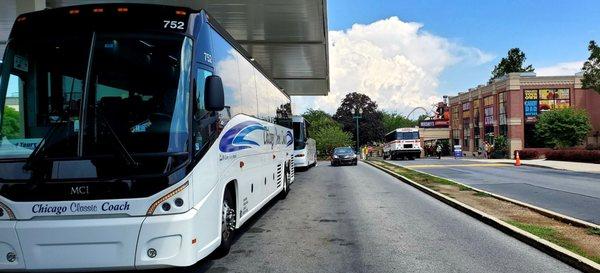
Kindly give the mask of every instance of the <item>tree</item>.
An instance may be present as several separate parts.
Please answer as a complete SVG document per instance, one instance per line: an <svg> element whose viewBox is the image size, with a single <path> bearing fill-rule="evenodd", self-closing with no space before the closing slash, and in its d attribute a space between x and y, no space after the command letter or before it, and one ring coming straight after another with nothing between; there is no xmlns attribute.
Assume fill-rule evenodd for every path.
<svg viewBox="0 0 600 273"><path fill-rule="evenodd" d="M366 95L354 92L346 95L333 117L333 119L341 124L344 132L349 132L353 135L353 139L356 139L356 123L353 117L357 107L363 109L362 117L359 121L360 136L359 140L361 145L374 142L378 142L383 139L384 134L383 117L383 113L377 110L377 104Z"/></svg>
<svg viewBox="0 0 600 273"><path fill-rule="evenodd" d="M313 136L316 141L317 148L319 155L325 156L330 155L333 149L337 147L350 146L354 143L351 139L351 134L343 131L340 127L336 126L328 126L321 128L314 132Z"/></svg>
<svg viewBox="0 0 600 273"><path fill-rule="evenodd" d="M586 89L592 89L599 93L600 93L600 47L593 40L589 42L588 50L590 51L590 56L584 64L582 69L583 71L582 87Z"/></svg>
<svg viewBox="0 0 600 273"><path fill-rule="evenodd" d="M321 110L309 109L302 116L310 123L309 130L310 136L315 139L317 145L318 155L325 156L330 154L332 149L342 146L351 146L353 142L351 139L352 135L343 131L341 124L333 120L333 118L327 113Z"/></svg>
<svg viewBox="0 0 600 273"><path fill-rule="evenodd" d="M424 114L423 114L419 116L416 122L415 126L419 124L423 121L430 118L428 115Z"/></svg>
<svg viewBox="0 0 600 273"><path fill-rule="evenodd" d="M398 128L409 127L414 127L417 123L414 121L408 119L404 116L398 114L386 112L387 111L382 111L382 120L384 128L384 133L387 133Z"/></svg>
<svg viewBox="0 0 600 273"><path fill-rule="evenodd" d="M2 127L0 131L0 138L5 137L10 139L14 138L18 138L20 135L19 116L19 112L8 106L4 106L4 115L2 118Z"/></svg>
<svg viewBox="0 0 600 273"><path fill-rule="evenodd" d="M581 144L592 128L590 123L590 119L586 111L582 109L565 108L563 109L554 109L541 114L535 128L537 136L547 145L554 148L571 147Z"/></svg>
<svg viewBox="0 0 600 273"><path fill-rule="evenodd" d="M329 126L337 126L341 128L341 125L332 119L331 115L321 110L312 109L308 109L302 116L309 122L310 126L311 133L319 129L319 128L323 128Z"/></svg>
<svg viewBox="0 0 600 273"><path fill-rule="evenodd" d="M491 76L490 83L494 80L510 73L517 72L533 72L534 68L530 65L523 67L524 63L526 59L525 54L518 48L513 48L509 50L506 58L502 58L498 65L495 66Z"/></svg>

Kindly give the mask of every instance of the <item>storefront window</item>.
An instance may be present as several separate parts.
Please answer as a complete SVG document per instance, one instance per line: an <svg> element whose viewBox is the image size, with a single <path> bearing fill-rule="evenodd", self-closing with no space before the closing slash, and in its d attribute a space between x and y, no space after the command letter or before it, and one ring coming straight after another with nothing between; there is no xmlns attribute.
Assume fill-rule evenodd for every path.
<svg viewBox="0 0 600 273"><path fill-rule="evenodd" d="M535 123L537 122L538 116L544 112L552 109L565 108L570 107L570 88L564 88L556 89L550 88L546 88L542 89L532 89L524 90L524 107L525 129L525 147L537 147L541 145L539 140L536 139L535 132Z"/></svg>
<svg viewBox="0 0 600 273"><path fill-rule="evenodd" d="M473 116L474 138L474 146L477 150L480 144L480 129L479 124L480 120L479 117L480 113L479 108L479 99L475 99L472 104L473 110Z"/></svg>
<svg viewBox="0 0 600 273"><path fill-rule="evenodd" d="M452 131L453 145L459 145L460 133L459 129L453 129Z"/></svg>
<svg viewBox="0 0 600 273"><path fill-rule="evenodd" d="M494 117L493 96L489 96L484 98L484 127L486 140L491 143L494 135L493 122L494 124Z"/></svg>
<svg viewBox="0 0 600 273"><path fill-rule="evenodd" d="M463 118L463 146L462 144L463 150L468 151L469 149L470 130L470 128L469 124L470 120L469 118L465 118L464 120Z"/></svg>
<svg viewBox="0 0 600 273"><path fill-rule="evenodd" d="M498 94L498 101L499 101L498 105L499 117L499 134L502 135L507 136L508 134L507 116L506 109L506 92Z"/></svg>
<svg viewBox="0 0 600 273"><path fill-rule="evenodd" d="M452 131L453 145L459 145L460 134L459 127L459 104L455 106L451 107L451 117L452 121L451 125Z"/></svg>

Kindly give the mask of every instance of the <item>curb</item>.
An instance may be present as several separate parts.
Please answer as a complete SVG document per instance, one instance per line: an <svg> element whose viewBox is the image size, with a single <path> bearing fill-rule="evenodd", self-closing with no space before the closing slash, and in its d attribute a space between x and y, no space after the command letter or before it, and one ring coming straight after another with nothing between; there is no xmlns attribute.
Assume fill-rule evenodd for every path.
<svg viewBox="0 0 600 273"><path fill-rule="evenodd" d="M600 272L600 265L584 257L570 251L562 247L508 224L497 218L467 205L452 199L417 183L401 175L395 173L384 168L367 161L363 161L371 166L384 172L410 185L444 203L452 207L509 235L533 247L579 270L586 272Z"/></svg>

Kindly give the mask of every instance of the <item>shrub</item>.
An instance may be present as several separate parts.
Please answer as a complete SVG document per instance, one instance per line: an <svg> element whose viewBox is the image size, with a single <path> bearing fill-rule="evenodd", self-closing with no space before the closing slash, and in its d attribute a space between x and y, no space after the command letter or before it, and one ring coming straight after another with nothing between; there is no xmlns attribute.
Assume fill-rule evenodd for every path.
<svg viewBox="0 0 600 273"><path fill-rule="evenodd" d="M600 150L555 150L546 153L546 159L551 160L569 161L595 163L600 165Z"/></svg>
<svg viewBox="0 0 600 273"><path fill-rule="evenodd" d="M592 129L590 122L590 118L587 112L582 109L565 108L563 109L555 109L544 112L539 116L539 119L535 126L535 132L544 142L549 147L558 148L573 147L581 144L582 142Z"/></svg>
<svg viewBox="0 0 600 273"><path fill-rule="evenodd" d="M501 135L497 135L499 136L494 137L492 150L490 154L490 158L498 159L502 158L506 158L508 155L508 140L505 136Z"/></svg>
<svg viewBox="0 0 600 273"><path fill-rule="evenodd" d="M513 157L516 158L516 152L518 151L520 159L536 159L540 158L540 154L537 150L515 150Z"/></svg>

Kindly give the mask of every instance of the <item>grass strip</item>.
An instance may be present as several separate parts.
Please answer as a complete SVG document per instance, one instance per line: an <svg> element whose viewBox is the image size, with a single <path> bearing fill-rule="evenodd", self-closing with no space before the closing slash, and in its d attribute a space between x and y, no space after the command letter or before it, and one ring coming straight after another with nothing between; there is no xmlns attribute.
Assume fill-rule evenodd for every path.
<svg viewBox="0 0 600 273"><path fill-rule="evenodd" d="M561 234L554 229L550 227L546 227L532 224L524 223L519 221L511 220L505 221L514 226L526 231L550 242L554 243L571 251L587 258L597 263L600 263L600 257L594 256L589 255L578 246L570 239Z"/></svg>
<svg viewBox="0 0 600 273"><path fill-rule="evenodd" d="M553 228L531 224L513 220L507 220L506 222L518 228L551 242L600 264L600 257L589 254L583 250L573 241ZM439 192L439 188L436 186L441 184L455 186L458 191L464 191L473 190L473 189L453 182L448 180L421 173L404 167L378 160L369 160L373 163L394 172L422 185ZM596 235L600 236L600 229L596 228L588 228L586 232L591 235ZM487 193L474 190L473 195L484 198L491 197L491 195ZM443 194L454 199L457 198L448 193L440 192ZM507 202L502 200L498 200L498 202Z"/></svg>
<svg viewBox="0 0 600 273"><path fill-rule="evenodd" d="M591 235L595 235L600 236L600 228L590 227L589 229L588 227L587 233Z"/></svg>

